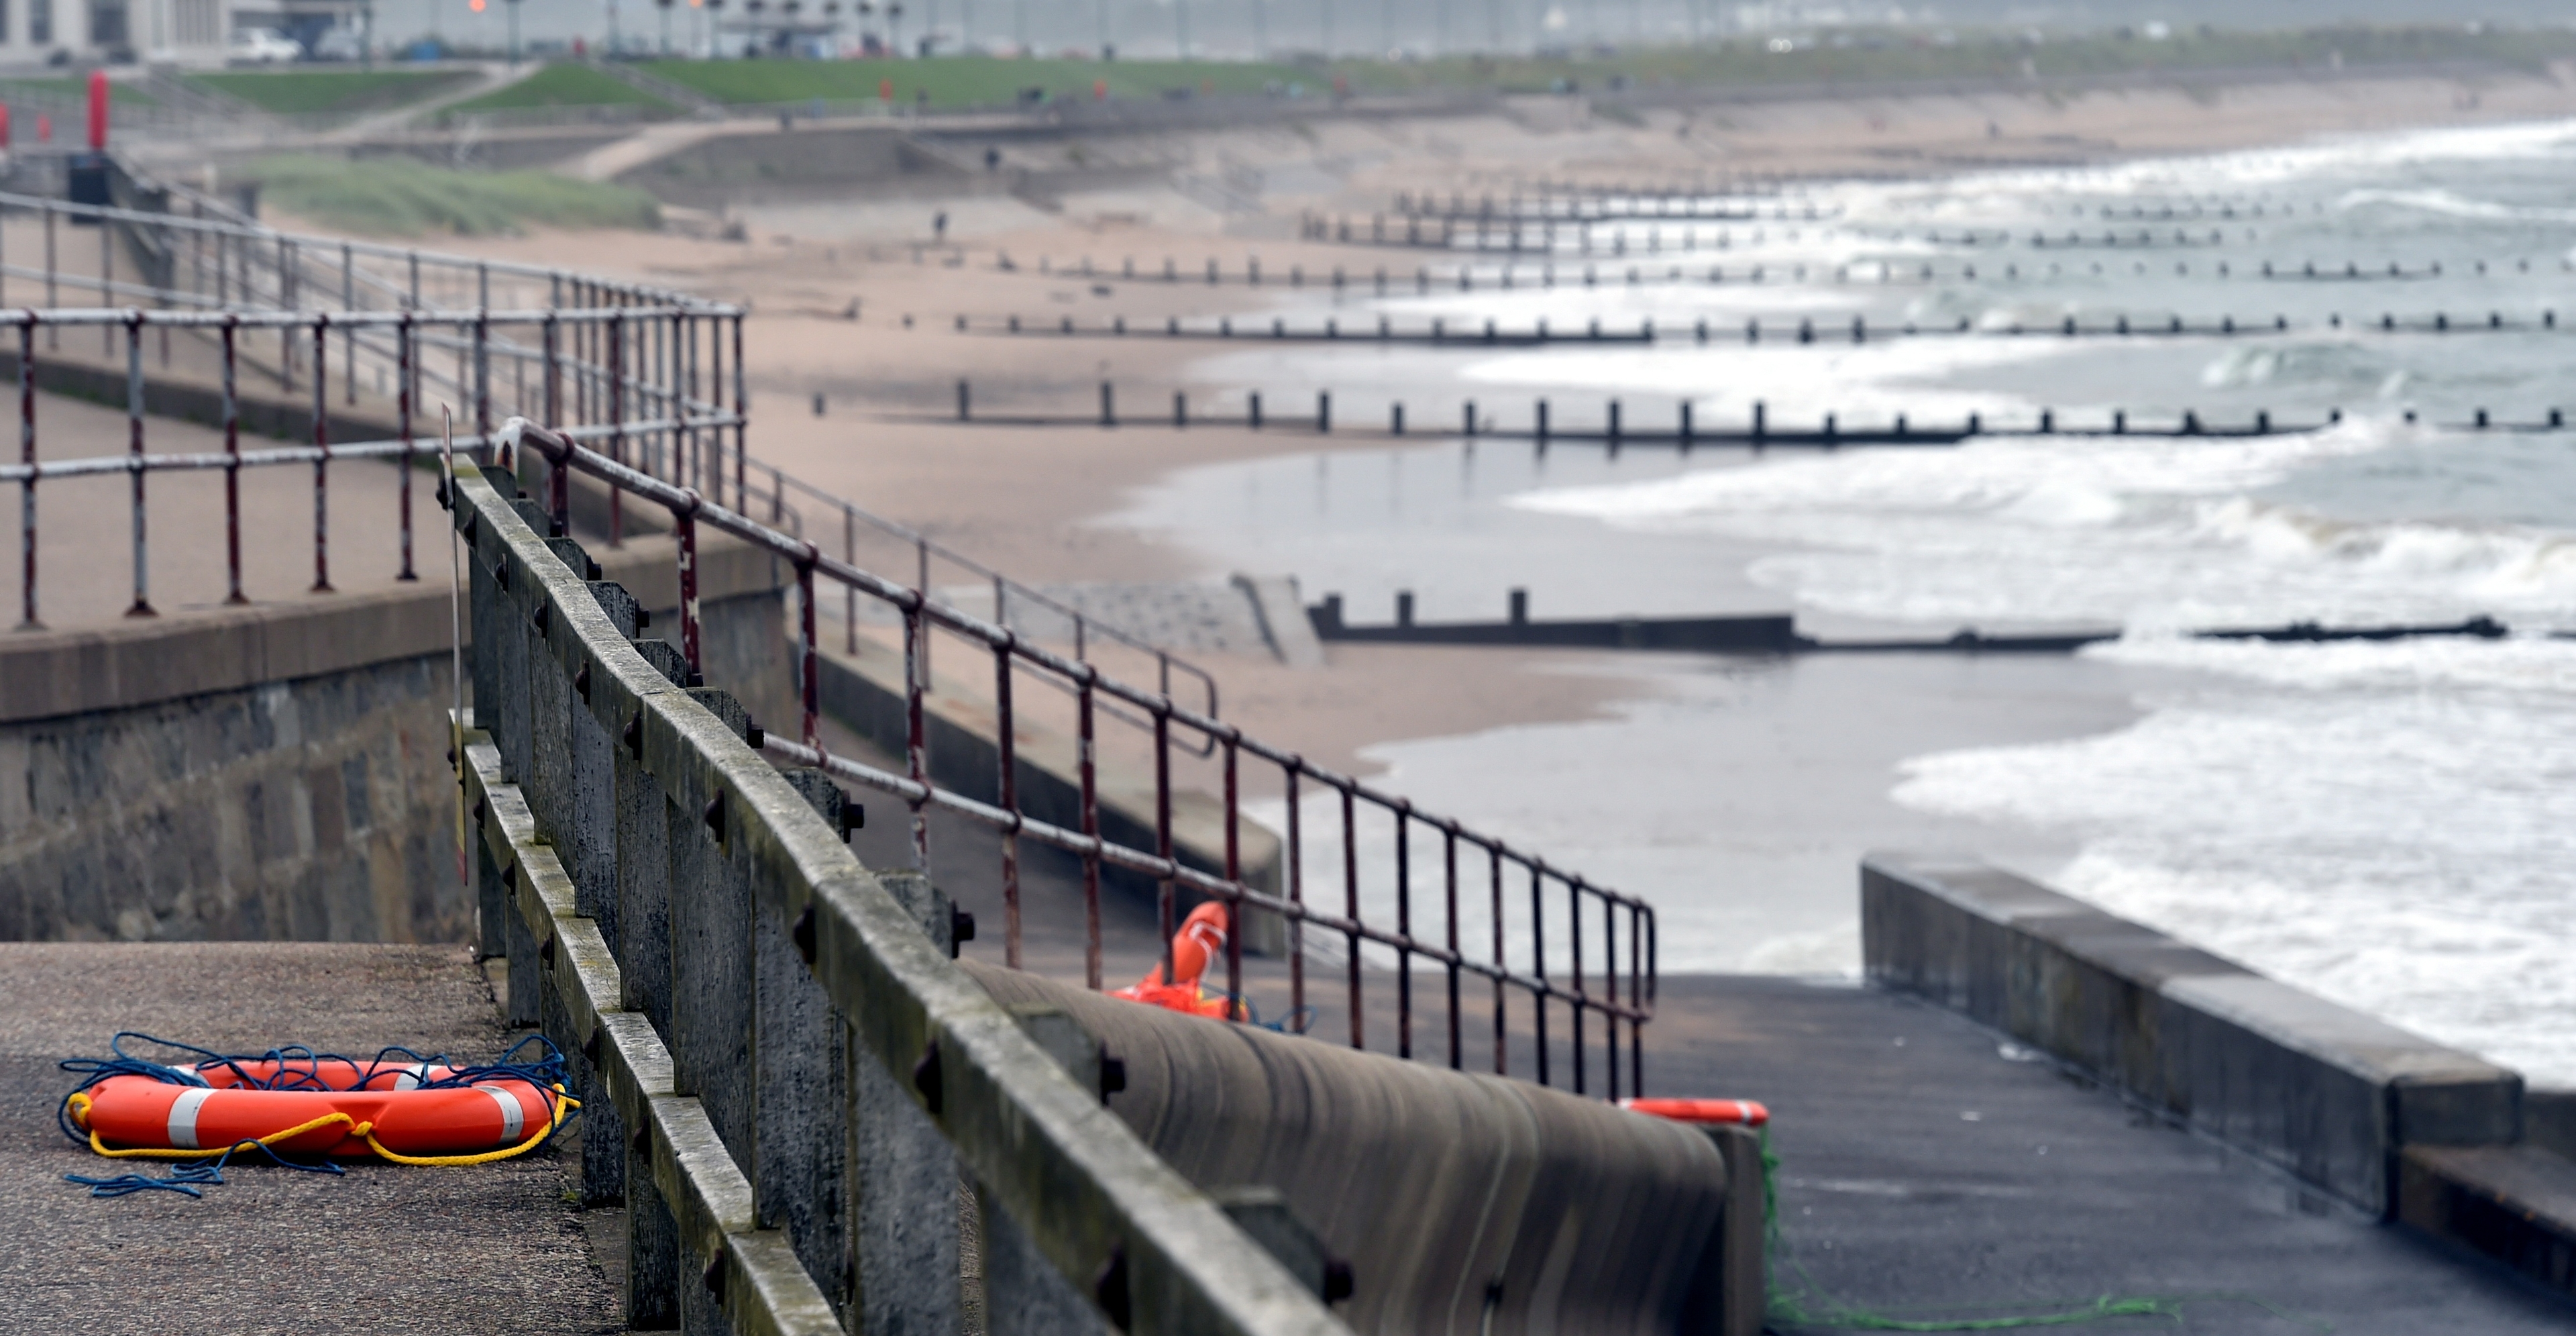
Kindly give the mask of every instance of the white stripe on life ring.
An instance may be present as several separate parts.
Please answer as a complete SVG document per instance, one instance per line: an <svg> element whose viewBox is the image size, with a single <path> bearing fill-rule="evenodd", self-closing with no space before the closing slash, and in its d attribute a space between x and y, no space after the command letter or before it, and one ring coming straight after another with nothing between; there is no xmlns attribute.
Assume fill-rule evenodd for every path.
<svg viewBox="0 0 2576 1336"><path fill-rule="evenodd" d="M523 1111L515 1093L502 1086L486 1084L475 1087L491 1096L502 1110L503 1128L500 1140L502 1145L514 1145L520 1140L523 1126Z"/></svg>
<svg viewBox="0 0 2576 1336"><path fill-rule="evenodd" d="M428 1074L427 1064L418 1064L400 1069L395 1079L394 1090L401 1091L417 1089Z"/></svg>
<svg viewBox="0 0 2576 1336"><path fill-rule="evenodd" d="M166 1131L169 1144L178 1149L200 1149L196 1126L200 1108L215 1092L209 1088L190 1088L182 1092L174 1102L169 1112Z"/></svg>

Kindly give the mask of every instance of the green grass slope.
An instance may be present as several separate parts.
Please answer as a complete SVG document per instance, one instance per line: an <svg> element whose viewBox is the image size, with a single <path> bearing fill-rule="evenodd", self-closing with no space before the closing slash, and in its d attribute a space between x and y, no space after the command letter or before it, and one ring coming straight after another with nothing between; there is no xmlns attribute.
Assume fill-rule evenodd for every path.
<svg viewBox="0 0 2576 1336"><path fill-rule="evenodd" d="M626 187L583 181L539 171L495 173L460 172L398 157L352 161L314 157L273 157L257 162L245 173L278 208L332 228L378 236L481 235L512 232L528 224L579 227L658 228L659 207L649 195Z"/></svg>

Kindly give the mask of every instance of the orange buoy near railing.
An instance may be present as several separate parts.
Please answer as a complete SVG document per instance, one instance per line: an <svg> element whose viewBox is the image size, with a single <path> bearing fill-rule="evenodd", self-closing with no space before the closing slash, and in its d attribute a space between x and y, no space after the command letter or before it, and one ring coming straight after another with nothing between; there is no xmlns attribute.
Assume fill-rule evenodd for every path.
<svg viewBox="0 0 2576 1336"><path fill-rule="evenodd" d="M1621 1107L1643 1114L1686 1123L1733 1125L1756 1127L1766 1126L1769 1117L1767 1109L1762 1103L1746 1100L1683 1098L1628 1098L1619 1101Z"/></svg>
<svg viewBox="0 0 2576 1336"><path fill-rule="evenodd" d="M1212 899L1194 908L1171 940L1172 981L1166 981L1159 963L1135 984L1115 991L1110 995L1176 1011L1222 1019L1242 1013L1227 998L1206 996L1200 982L1210 961L1224 949L1229 918L1225 905Z"/></svg>

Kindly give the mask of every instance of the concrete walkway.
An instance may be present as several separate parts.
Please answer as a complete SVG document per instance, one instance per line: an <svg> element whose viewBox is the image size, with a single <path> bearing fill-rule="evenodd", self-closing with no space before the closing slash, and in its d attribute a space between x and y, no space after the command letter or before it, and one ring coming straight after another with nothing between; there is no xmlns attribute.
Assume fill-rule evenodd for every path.
<svg viewBox="0 0 2576 1336"><path fill-rule="evenodd" d="M54 1068L60 1057L104 1055L113 1030L131 1028L236 1052L292 1041L356 1055L389 1043L477 1058L498 1053L506 1041L488 985L462 946L231 943L122 945L0 943L0 1218L10 1221L13 1246L0 1252L0 1330L16 1332L604 1332L622 1329L614 1287L596 1263L583 1226L614 1226L609 1212L580 1213L566 1203L578 1180L578 1155L561 1148L472 1169L423 1169L364 1162L338 1178L259 1167L234 1169L198 1201L163 1192L96 1200L62 1174L115 1175L131 1165L99 1159L57 1132L52 1111L75 1078Z"/></svg>
<svg viewBox="0 0 2576 1336"><path fill-rule="evenodd" d="M1664 978L1647 1056L1650 1094L1754 1097L1771 1108L1779 1208L1788 1254L1822 1292L1854 1306L1910 1319L2028 1313L2116 1294L2180 1300L2176 1317L2113 1319L2084 1329L2263 1334L2563 1333L2576 1326L2576 1309L2484 1261L2366 1218L2258 1163L2143 1114L1946 1010L1855 985L1821 986L1785 978L1685 976ZM1823 1322L1778 1327L1784 1334L1845 1329ZM1778 1281L1799 1274L1775 1257Z"/></svg>

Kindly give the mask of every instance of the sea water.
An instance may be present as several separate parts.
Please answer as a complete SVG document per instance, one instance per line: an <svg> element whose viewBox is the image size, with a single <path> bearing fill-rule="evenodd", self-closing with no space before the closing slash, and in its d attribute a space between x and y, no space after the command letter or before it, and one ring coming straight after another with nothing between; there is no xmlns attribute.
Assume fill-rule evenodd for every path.
<svg viewBox="0 0 2576 1336"><path fill-rule="evenodd" d="M1176 535L1232 567L1297 573L1310 593L1344 591L1360 621L1410 587L1425 619L1497 616L1506 584L1531 586L1541 617L1793 609L1807 625L1941 636L1960 626L2102 625L2122 635L2072 661L1748 664L1639 658L1640 697L1605 718L1374 747L1392 788L1541 848L1659 904L1662 968L1856 968L1851 869L1863 839L1917 839L1997 852L2070 891L2318 992L2521 1068L2538 1083L2576 1084L2576 974L2565 958L2576 880L2576 672L2576 435L2467 428L2476 411L2525 424L2576 404L2576 123L2412 132L2257 152L1912 183L1814 186L1820 220L1701 225L1687 254L1677 225L1625 224L1626 256L1559 257L1552 288L1523 259L1514 286L1353 301L1342 319L1623 327L1649 318L1669 337L1654 347L1435 352L1356 347L1222 357L1203 370L1249 388L1334 387L1345 422L1407 398L1418 432L1454 422L1457 399L1511 424L1547 395L1561 422L1595 422L1616 395L1632 428L1666 424L1686 400L1703 428L1740 423L1759 401L1775 426L2032 420L2247 423L2258 411L2318 429L2263 438L1982 435L1953 448L1670 452L1459 441L1221 466L1171 478L1119 520ZM2340 627L2449 623L2487 615L2511 636L2306 644L2193 638L2192 631L2312 621ZM2139 329L2230 318L2256 334L2074 339L1999 331L2126 317ZM1857 315L1874 331L1971 323L1979 335L1836 341ZM2382 315L2419 327L2443 312L2456 331L2381 333ZM1810 346L1777 337L1803 317L1821 331ZM1708 344L1668 338L1708 320Z"/></svg>

